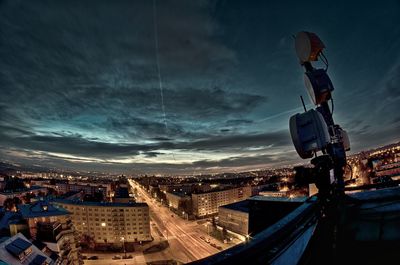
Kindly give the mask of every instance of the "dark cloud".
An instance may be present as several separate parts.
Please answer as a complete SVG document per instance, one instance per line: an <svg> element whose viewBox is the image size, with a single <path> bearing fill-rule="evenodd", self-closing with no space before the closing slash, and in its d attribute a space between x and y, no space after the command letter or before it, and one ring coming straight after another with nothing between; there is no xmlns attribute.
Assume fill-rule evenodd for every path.
<svg viewBox="0 0 400 265"><path fill-rule="evenodd" d="M238 119L234 120L230 120L226 121L226 125L229 126L247 125L254 123L253 122L252 120L244 119Z"/></svg>
<svg viewBox="0 0 400 265"><path fill-rule="evenodd" d="M396 1L390 1L384 5L369 3L362 6L347 3L325 4L292 3L290 7L278 1L272 2L247 3L239 1L157 1L157 19L153 21L153 2L145 0L125 1L52 1L48 0L28 1L10 1L0 1L0 135L1 159L28 160L32 163L81 168L85 167L135 170L164 169L171 172L252 165L280 164L284 161L294 161L287 122L294 109L299 106L298 95L305 93L301 78L302 72L294 55L291 35L301 29L316 31L328 46L327 53L331 63L329 72L335 84L335 119L347 129L354 144L353 150L360 150L398 138L397 114L398 110L400 75L399 58L393 55L400 49L400 30L398 16L400 7ZM158 54L165 113L164 117L156 61ZM159 46L156 55L154 23L157 23ZM132 160L132 166L114 161L128 158ZM172 152L177 152L177 161L169 163L170 157ZM142 158L152 162L151 166L143 162ZM340 20L328 19L340 15ZM383 36L371 40L368 36ZM306 11L314 16L303 16ZM203 159L212 153L213 158ZM287 14L284 20L281 13Z"/></svg>
<svg viewBox="0 0 400 265"><path fill-rule="evenodd" d="M69 155L103 159L115 159L127 157L134 157L142 153L147 157L154 157L163 153L156 150L206 151L237 150L241 150L245 148L271 146L280 147L289 145L289 140L287 132L279 132L260 134L232 135L228 136L209 136L209 138L193 141L162 141L146 144L118 143L101 142L87 139L78 134L68 135L35 135L24 131L24 135L2 134L0 144L7 145L14 148L35 150Z"/></svg>

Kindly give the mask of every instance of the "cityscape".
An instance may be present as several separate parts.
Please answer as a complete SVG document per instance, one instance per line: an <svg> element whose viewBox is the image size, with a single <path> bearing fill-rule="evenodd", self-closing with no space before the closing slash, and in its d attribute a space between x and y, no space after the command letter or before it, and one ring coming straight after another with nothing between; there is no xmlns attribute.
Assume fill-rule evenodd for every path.
<svg viewBox="0 0 400 265"><path fill-rule="evenodd" d="M110 176L103 173L98 175L91 173L44 171L27 171L14 164L1 163L0 202L3 206L0 225L2 236L11 238L1 243L2 259L15 265L15 258L7 252L6 244L12 239L32 240L30 252L43 256L48 263L73 264L181 264L201 259L245 242L297 207L316 191L313 185L298 187L295 182L295 166L236 173L224 173L213 175L181 176L127 175ZM353 192L351 188L378 184L384 187L397 187L400 182L400 142L386 146L361 152L348 157L349 165L345 175L347 193ZM261 208L257 211L252 208L252 204L259 204ZM31 259L28 254L20 260Z"/></svg>
<svg viewBox="0 0 400 265"><path fill-rule="evenodd" d="M369 3L283 3L279 1L161 1L157 0L111 1L6 1L0 3L0 264L59 265L181 265L271 264L275 265L358 264L398 264L400 260L400 133L399 105L400 77L400 2L393 0L385 4Z"/></svg>

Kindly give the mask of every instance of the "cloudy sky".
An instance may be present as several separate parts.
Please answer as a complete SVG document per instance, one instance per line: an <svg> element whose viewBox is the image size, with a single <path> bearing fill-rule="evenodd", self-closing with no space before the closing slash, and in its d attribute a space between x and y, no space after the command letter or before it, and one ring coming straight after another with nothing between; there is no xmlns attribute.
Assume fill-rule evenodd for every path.
<svg viewBox="0 0 400 265"><path fill-rule="evenodd" d="M177 1L157 0L155 7L152 1L53 1L3 1L0 6L0 160L68 169L103 170L122 172L191 173L226 171L284 165L299 161L292 145L288 129L289 116L302 111L299 95L304 95L310 105L303 85L302 72L294 53L292 35L301 30L316 32L327 46L325 53L330 61L329 73L335 86L335 120L349 132L353 152L400 140L400 1L367 1L351 4L346 1L209 1ZM163 93L159 89L158 57Z"/></svg>

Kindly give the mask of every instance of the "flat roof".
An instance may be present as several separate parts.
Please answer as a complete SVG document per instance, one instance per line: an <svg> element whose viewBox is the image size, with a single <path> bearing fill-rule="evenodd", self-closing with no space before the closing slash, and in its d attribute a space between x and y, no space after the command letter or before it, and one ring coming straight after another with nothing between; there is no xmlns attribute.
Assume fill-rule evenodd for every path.
<svg viewBox="0 0 400 265"><path fill-rule="evenodd" d="M122 187L121 187L117 189L115 193L115 198L129 198L129 192L128 188Z"/></svg>
<svg viewBox="0 0 400 265"><path fill-rule="evenodd" d="M281 202L296 202L300 203L304 202L309 198L304 196L302 197L292 197L294 198L286 197L280 197L264 196L259 195L251 197L247 200L254 201L262 201Z"/></svg>
<svg viewBox="0 0 400 265"><path fill-rule="evenodd" d="M37 254L33 260L28 264L31 265L42 265L47 259L47 258L39 254Z"/></svg>
<svg viewBox="0 0 400 265"><path fill-rule="evenodd" d="M26 265L31 263L37 255L45 257L47 264L53 264L53 260L50 259L46 254L41 251L34 245L33 245L23 234L19 233L14 236L0 243L0 260L5 263L0 262L0 264L25 264ZM22 263L16 255L16 254L21 253L21 249L25 249L29 248L33 251L28 254ZM13 253L10 252L7 248L8 245L10 245L9 249L12 249Z"/></svg>
<svg viewBox="0 0 400 265"><path fill-rule="evenodd" d="M5 211L3 216L0 219L0 229L9 229L9 224L14 221L20 221L18 220L22 217L16 212Z"/></svg>
<svg viewBox="0 0 400 265"><path fill-rule="evenodd" d="M91 206L113 207L143 207L148 206L147 203L127 202L129 203L111 202L90 202L78 200L66 199L54 199L53 201L57 203L68 204L76 205Z"/></svg>
<svg viewBox="0 0 400 265"><path fill-rule="evenodd" d="M239 187L222 187L218 189L219 188L212 189L208 191L200 191L194 192L191 194L196 195L201 195L209 193L220 192L221 192L237 189L249 187L251 186L241 186Z"/></svg>
<svg viewBox="0 0 400 265"><path fill-rule="evenodd" d="M167 193L181 197L191 197L189 195L184 193L185 192L167 192Z"/></svg>
<svg viewBox="0 0 400 265"><path fill-rule="evenodd" d="M234 203L221 206L219 207L222 208L238 211L243 212L249 213L249 201L247 200L243 200L245 201L241 201Z"/></svg>
<svg viewBox="0 0 400 265"><path fill-rule="evenodd" d="M27 249L32 246L32 243L21 238L17 238L14 240L5 246L5 247L7 250L8 251L15 256L19 256L22 253Z"/></svg>

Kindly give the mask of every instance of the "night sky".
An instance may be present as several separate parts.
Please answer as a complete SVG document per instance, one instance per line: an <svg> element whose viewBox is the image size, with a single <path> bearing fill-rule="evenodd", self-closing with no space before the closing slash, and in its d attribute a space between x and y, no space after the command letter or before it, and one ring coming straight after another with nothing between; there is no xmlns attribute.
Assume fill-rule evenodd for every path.
<svg viewBox="0 0 400 265"><path fill-rule="evenodd" d="M69 169L140 173L193 173L227 171L283 165L300 161L293 147L288 130L289 116L302 111L299 95L303 95L310 109L311 105L303 84L303 73L294 51L293 34L305 30L317 33L327 46L325 53L329 60L329 74L334 84L335 121L348 130L354 152L400 140L400 1L316 1L165 1L157 0L155 20L153 1L21 1L0 1L0 160L26 164ZM155 44L156 36L158 40L158 55L163 94L160 90ZM155 36L155 21L158 32Z"/></svg>

